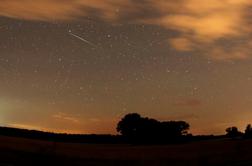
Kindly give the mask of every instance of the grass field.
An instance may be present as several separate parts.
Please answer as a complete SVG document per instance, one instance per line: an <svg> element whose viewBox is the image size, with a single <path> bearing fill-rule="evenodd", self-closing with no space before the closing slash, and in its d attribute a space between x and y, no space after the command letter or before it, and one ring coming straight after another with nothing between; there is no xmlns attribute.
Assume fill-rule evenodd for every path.
<svg viewBox="0 0 252 166"><path fill-rule="evenodd" d="M1 136L0 139L0 166L31 165L68 165L72 166L77 165L93 166L98 165L107 166L111 165L122 166L132 166L136 165L145 166L160 166L158 165L167 166L189 166L193 165L208 166L252 166L252 140L230 140L226 139L218 140L205 141L183 144L177 145L155 146L143 146L121 145L106 145L59 143L25 139L21 138L16 138Z"/></svg>

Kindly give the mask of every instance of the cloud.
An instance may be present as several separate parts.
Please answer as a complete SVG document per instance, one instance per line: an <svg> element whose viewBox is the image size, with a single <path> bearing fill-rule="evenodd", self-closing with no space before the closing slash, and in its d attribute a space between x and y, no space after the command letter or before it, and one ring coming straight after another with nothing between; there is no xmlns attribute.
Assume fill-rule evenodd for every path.
<svg viewBox="0 0 252 166"><path fill-rule="evenodd" d="M9 17L19 19L34 20L53 21L57 20L66 21L76 20L86 16L94 16L100 19L111 22L120 21L125 21L139 24L141 23L160 26L170 31L175 31L177 35L173 38L169 39L170 46L179 51L197 51L204 50L204 55L218 60L229 59L243 59L251 57L247 52L248 44L240 45L238 42L231 51L227 50L224 46L218 44L219 40L226 39L227 42L234 40L239 40L251 34L249 18L250 13L248 9L252 6L252 0L175 0L140 0L138 1L128 0L57 0L2 0L0 6L0 16ZM209 51L209 47L218 47L213 50Z"/></svg>
<svg viewBox="0 0 252 166"><path fill-rule="evenodd" d="M175 106L179 106L182 107L180 106L185 107L197 107L201 105L202 105L202 101L197 99L185 98L187 99L178 99L174 104Z"/></svg>
<svg viewBox="0 0 252 166"><path fill-rule="evenodd" d="M9 127L10 127L22 129L37 130L39 130L48 131L44 128L42 128L38 126L26 124L12 123L7 125Z"/></svg>
<svg viewBox="0 0 252 166"><path fill-rule="evenodd" d="M68 4L66 0L62 0L62 4L60 0L39 0L35 1L29 0L2 0L0 6L0 15L8 17L15 18L31 20L48 20L61 19L59 20L65 19L63 20L69 19L82 14L76 3L68 2Z"/></svg>
<svg viewBox="0 0 252 166"><path fill-rule="evenodd" d="M93 1L85 0L39 0L34 1L32 0L2 0L0 6L0 15L2 16L21 19L32 20L54 21L59 20L69 21L73 19L77 19L80 17L90 15L91 11L99 13L99 16L106 19L115 19L117 14L121 9L129 7L131 4L129 0L120 0L116 1L112 0L91 0ZM129 11L133 8L128 8Z"/></svg>
<svg viewBox="0 0 252 166"><path fill-rule="evenodd" d="M249 16L248 8L252 6L252 1L248 0L198 0L184 0L172 1L162 0L156 1L152 0L152 2L157 9L163 13L162 17L146 20L143 21L146 23L159 25L168 29L178 32L178 36L169 40L171 46L179 51L201 51L202 55L204 55L217 60L234 59L244 59L250 57L248 50L249 49L248 44L242 44L238 43L229 50L225 45L220 45L219 40L227 39L226 44L233 40L240 40L251 33L251 29L247 28L251 25L248 19L248 14ZM208 48L213 46L214 50Z"/></svg>
<svg viewBox="0 0 252 166"><path fill-rule="evenodd" d="M198 118L200 117L195 114L182 114L184 115L170 116L169 119L176 120L195 120L200 119Z"/></svg>
<svg viewBox="0 0 252 166"><path fill-rule="evenodd" d="M194 45L190 40L185 37L179 37L175 38L169 39L169 42L171 46L177 50L182 51L192 51L193 49L193 45Z"/></svg>
<svg viewBox="0 0 252 166"><path fill-rule="evenodd" d="M249 44L246 44L242 45L236 45L232 47L228 48L220 47L221 46L216 46L209 51L208 54L212 59L219 60L228 60L233 59L231 60L240 59L246 59L250 58L251 54L252 46Z"/></svg>
<svg viewBox="0 0 252 166"><path fill-rule="evenodd" d="M163 11L163 16L153 21L168 28L176 30L184 33L191 36L192 38L204 41L209 41L218 39L224 37L231 36L235 36L239 35L247 30L242 26L245 22L244 17L244 9L250 5L251 5L251 2L247 0L210 0L189 0L169 1L165 0L155 1L153 0L153 5L154 3L157 9ZM173 9L170 12L169 8Z"/></svg>
<svg viewBox="0 0 252 166"><path fill-rule="evenodd" d="M66 114L67 113L58 112L58 113L53 115L52 117L57 120L70 122L73 123L78 123L76 124L80 123L79 119L70 115Z"/></svg>
<svg viewBox="0 0 252 166"><path fill-rule="evenodd" d="M48 127L49 128L45 127L44 127L33 125L21 123L11 123L5 126L10 127L22 129L35 130L36 130L48 132L64 133L78 134L83 133L85 133L81 130L80 130L66 129L67 128L62 129L63 127L59 129L58 128Z"/></svg>

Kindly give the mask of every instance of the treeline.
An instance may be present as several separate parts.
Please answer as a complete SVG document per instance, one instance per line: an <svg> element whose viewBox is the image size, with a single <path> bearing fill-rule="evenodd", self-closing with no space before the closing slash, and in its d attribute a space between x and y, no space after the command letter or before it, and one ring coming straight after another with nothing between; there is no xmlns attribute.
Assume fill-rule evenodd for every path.
<svg viewBox="0 0 252 166"><path fill-rule="evenodd" d="M232 138L239 138L252 139L252 128L251 124L249 124L245 127L247 128L243 131L245 132L238 131L240 130L236 127L235 126L227 128L226 131L226 136Z"/></svg>
<svg viewBox="0 0 252 166"><path fill-rule="evenodd" d="M124 116L117 124L116 128L120 135L94 135L72 134L59 134L47 132L38 131L34 130L18 129L14 128L0 127L0 135L20 137L35 139L39 139L51 141L64 142L84 143L117 144L122 144L126 143L135 144L158 144L177 143L189 141L192 141L194 137L188 133L190 126L187 122L183 121L165 121L161 122L152 118L144 117L136 113L132 113ZM198 139L201 137L196 138Z"/></svg>
<svg viewBox="0 0 252 166"><path fill-rule="evenodd" d="M227 134L222 136L207 135L199 136L194 136L189 133L190 126L188 122L182 121L160 121L147 117L143 117L139 114L135 113L131 113L124 116L118 123L116 127L119 134L117 135L99 135L93 134L89 135L81 134L60 134L33 130L21 129L5 127L0 127L0 135L16 137L20 137L33 139L37 139L49 141L63 142L82 143L109 144L169 144L180 143L212 139L225 138L252 138L252 129L251 124L247 126L244 132L240 132L237 127L230 127L226 129Z"/></svg>
<svg viewBox="0 0 252 166"><path fill-rule="evenodd" d="M187 122L183 121L165 121L161 122L157 120L146 117L140 117L142 116L136 113L131 113L133 114L129 114L122 118L119 122L117 126L117 131L124 137L127 142L139 144L153 144L173 143L182 142L186 141L192 137L192 135L187 133L190 127L190 126Z"/></svg>
<svg viewBox="0 0 252 166"><path fill-rule="evenodd" d="M119 135L109 135L83 134L74 134L58 133L46 132L34 130L21 129L6 127L0 127L0 135L5 136L16 137L20 137L25 138L42 140L49 141L62 142L81 143L87 143L106 144L114 144L125 143L125 141L123 137Z"/></svg>
<svg viewBox="0 0 252 166"><path fill-rule="evenodd" d="M119 135L99 135L91 134L93 135L75 134L61 134L31 130L12 128L4 127L0 127L0 135L29 138L33 139L37 139L51 141L63 142L84 143L110 144L168 144L209 139L213 139L215 136L193 136L188 133L190 126L187 122L183 121L165 121L161 122L152 118L144 117L136 113L132 113L124 116L118 123L116 127Z"/></svg>

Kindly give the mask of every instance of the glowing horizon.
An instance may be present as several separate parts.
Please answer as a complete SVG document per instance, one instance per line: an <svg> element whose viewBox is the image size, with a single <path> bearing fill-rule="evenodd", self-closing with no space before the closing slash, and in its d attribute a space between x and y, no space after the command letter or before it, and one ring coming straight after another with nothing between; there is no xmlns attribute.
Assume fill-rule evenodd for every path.
<svg viewBox="0 0 252 166"><path fill-rule="evenodd" d="M123 0L95 0L91 2L87 0L60 1L56 0L3 0L0 5L0 16L1 22L0 29L1 37L0 74L1 78L0 87L0 123L4 125L21 126L53 131L60 131L88 133L116 133L115 126L118 120L127 113L136 112L142 115L160 120L184 120L191 124L190 132L194 134L220 134L225 132L225 128L232 126L238 126L242 132L252 117L250 110L252 106L252 72L251 68L252 56L251 23L250 19L252 2L248 0L176 0L141 0L137 1ZM71 36L70 32L76 36Z"/></svg>

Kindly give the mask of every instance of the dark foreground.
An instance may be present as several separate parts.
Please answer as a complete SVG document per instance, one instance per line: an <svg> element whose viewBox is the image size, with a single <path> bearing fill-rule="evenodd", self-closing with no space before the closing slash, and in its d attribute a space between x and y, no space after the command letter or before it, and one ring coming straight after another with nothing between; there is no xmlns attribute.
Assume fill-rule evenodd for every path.
<svg viewBox="0 0 252 166"><path fill-rule="evenodd" d="M177 145L155 146L142 146L120 145L106 145L59 143L25 139L0 136L0 166L32 165L58 165L62 166L67 165L72 166L76 165L95 166L95 165L108 166L112 165L119 166L160 166L158 165L165 166L211 166L252 166L252 140L216 140L197 142Z"/></svg>

